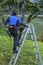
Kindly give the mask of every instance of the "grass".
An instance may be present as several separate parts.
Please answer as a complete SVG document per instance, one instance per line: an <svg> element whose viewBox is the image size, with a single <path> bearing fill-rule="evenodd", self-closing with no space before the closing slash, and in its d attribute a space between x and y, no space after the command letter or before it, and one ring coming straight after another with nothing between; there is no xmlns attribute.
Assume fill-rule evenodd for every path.
<svg viewBox="0 0 43 65"><path fill-rule="evenodd" d="M8 64L10 60L13 55L12 49L13 47L13 38L12 40L8 37L4 36L0 36L0 65L8 65ZM25 42L22 50L17 63L16 65L36 65L36 62L33 48L32 43L30 40L26 40ZM39 48L41 55L42 61L43 59L43 42L38 42Z"/></svg>

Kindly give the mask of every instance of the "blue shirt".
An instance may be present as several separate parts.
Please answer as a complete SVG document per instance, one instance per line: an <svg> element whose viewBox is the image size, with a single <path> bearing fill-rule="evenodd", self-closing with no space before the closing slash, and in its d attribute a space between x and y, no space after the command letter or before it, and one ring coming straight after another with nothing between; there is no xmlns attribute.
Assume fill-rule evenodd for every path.
<svg viewBox="0 0 43 65"><path fill-rule="evenodd" d="M17 21L19 25L20 22L20 24L24 23L20 20L21 19L15 16L10 16L6 21L3 20L4 25L5 24L9 23L7 24L15 26L17 25Z"/></svg>

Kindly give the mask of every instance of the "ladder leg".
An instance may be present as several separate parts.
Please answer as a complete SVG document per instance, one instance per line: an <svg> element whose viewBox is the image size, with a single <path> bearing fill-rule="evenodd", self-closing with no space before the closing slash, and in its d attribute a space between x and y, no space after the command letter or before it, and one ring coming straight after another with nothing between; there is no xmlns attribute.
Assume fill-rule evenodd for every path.
<svg viewBox="0 0 43 65"><path fill-rule="evenodd" d="M43 65L42 63L42 59L41 58L40 53L37 42L35 31L33 25L32 25L34 36L36 43L38 54L40 65Z"/></svg>
<svg viewBox="0 0 43 65"><path fill-rule="evenodd" d="M16 56L16 54L14 54L10 62L9 61L9 65L12 65L12 63L14 59Z"/></svg>
<svg viewBox="0 0 43 65"><path fill-rule="evenodd" d="M39 65L43 65L42 63L42 59L41 59L39 50L36 37L35 31L33 25L31 24L30 34L32 30L33 35L31 35L32 40L33 42L33 46L35 46L34 49L35 54L37 63ZM39 60L39 64L38 62Z"/></svg>
<svg viewBox="0 0 43 65"><path fill-rule="evenodd" d="M38 58L36 53L37 53L35 46L35 43L33 37L33 35L31 35L32 32L30 27L30 32L32 43L33 43L34 51L36 58L37 60Z"/></svg>

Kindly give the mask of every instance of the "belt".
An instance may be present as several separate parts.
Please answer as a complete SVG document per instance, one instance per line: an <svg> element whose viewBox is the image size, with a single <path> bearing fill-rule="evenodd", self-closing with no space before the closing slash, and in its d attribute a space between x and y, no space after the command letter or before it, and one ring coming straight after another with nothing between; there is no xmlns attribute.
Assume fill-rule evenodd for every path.
<svg viewBox="0 0 43 65"><path fill-rule="evenodd" d="M15 27L11 25L10 24L9 28L12 29Z"/></svg>
<svg viewBox="0 0 43 65"><path fill-rule="evenodd" d="M18 27L11 25L8 27L11 29L16 29Z"/></svg>

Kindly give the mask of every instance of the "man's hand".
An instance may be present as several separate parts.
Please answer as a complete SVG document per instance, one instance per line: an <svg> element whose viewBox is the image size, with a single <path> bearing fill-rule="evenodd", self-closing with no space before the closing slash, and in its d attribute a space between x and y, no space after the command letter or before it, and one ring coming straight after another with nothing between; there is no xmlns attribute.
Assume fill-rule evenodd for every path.
<svg viewBox="0 0 43 65"><path fill-rule="evenodd" d="M30 24L26 23L26 27L29 27L29 25Z"/></svg>
<svg viewBox="0 0 43 65"><path fill-rule="evenodd" d="M1 17L1 20L4 20L4 17Z"/></svg>

